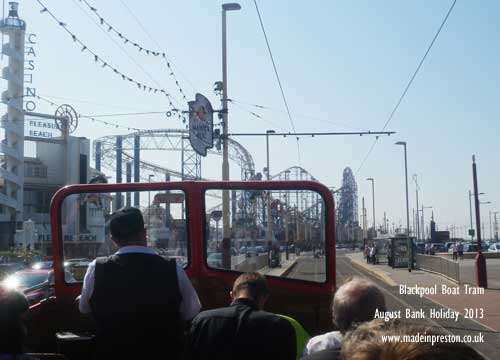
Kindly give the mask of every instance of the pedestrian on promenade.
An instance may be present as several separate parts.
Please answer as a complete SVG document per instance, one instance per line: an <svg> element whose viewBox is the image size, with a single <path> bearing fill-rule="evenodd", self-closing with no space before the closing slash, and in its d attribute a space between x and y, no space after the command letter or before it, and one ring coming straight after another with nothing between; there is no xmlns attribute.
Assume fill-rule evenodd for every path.
<svg viewBox="0 0 500 360"><path fill-rule="evenodd" d="M458 243L457 250L458 254L458 258L461 260L463 260L463 243L461 241Z"/></svg>
<svg viewBox="0 0 500 360"><path fill-rule="evenodd" d="M369 265L370 261L370 257L369 259L370 253L370 248L367 243L366 245L365 243L364 253L366 260L366 261Z"/></svg>

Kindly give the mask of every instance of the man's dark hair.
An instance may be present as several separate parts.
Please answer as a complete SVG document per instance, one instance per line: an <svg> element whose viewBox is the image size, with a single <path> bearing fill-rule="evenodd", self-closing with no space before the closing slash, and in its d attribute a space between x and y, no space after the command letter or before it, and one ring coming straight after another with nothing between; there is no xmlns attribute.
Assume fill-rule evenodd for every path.
<svg viewBox="0 0 500 360"><path fill-rule="evenodd" d="M118 243L127 243L132 239L138 234L144 231L144 220L141 212L139 209L132 207L124 207L112 213L110 219L110 231L114 241Z"/></svg>
<svg viewBox="0 0 500 360"><path fill-rule="evenodd" d="M259 273L255 272L249 272L241 275L234 281L232 292L236 294L242 291L246 291L249 297L256 301L270 294L269 288L265 277Z"/></svg>
<svg viewBox="0 0 500 360"><path fill-rule="evenodd" d="M23 352L23 342L26 335L24 331L22 315L28 311L29 307L28 301L23 293L10 290L0 295L0 353L13 354L19 354Z"/></svg>
<svg viewBox="0 0 500 360"><path fill-rule="evenodd" d="M332 306L332 318L333 322L339 329L342 334L348 331L353 325L369 321L374 319L376 310L385 312L386 308L384 296L381 291L376 285L369 281L355 276L354 278L340 287L335 294Z"/></svg>

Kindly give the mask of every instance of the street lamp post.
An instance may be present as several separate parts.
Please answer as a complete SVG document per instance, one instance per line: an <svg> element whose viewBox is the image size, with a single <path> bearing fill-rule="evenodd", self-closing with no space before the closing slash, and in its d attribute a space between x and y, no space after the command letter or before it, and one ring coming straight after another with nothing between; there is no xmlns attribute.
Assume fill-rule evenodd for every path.
<svg viewBox="0 0 500 360"><path fill-rule="evenodd" d="M434 207L430 206L424 207L423 203L422 206L422 234L425 242L427 235L425 229L425 224L424 209L431 209Z"/></svg>
<svg viewBox="0 0 500 360"><path fill-rule="evenodd" d="M474 197L475 203L476 222L477 236L477 244L476 267L476 280L477 286L487 288L487 275L486 260L481 250L481 238L480 215L480 205L478 189L477 176L477 171L475 157L473 154L472 158L473 162L472 166L473 174Z"/></svg>
<svg viewBox="0 0 500 360"><path fill-rule="evenodd" d="M413 250L412 242L410 237L409 218L409 206L408 185L407 162L407 155L406 142L401 141L394 143L397 145L403 145L404 147L404 153L405 171L405 175L406 197L406 204L407 226L407 233L408 255L408 271L411 272L412 267L413 263L412 248Z"/></svg>
<svg viewBox="0 0 500 360"><path fill-rule="evenodd" d="M373 214L373 228L376 235L376 228L375 205L374 188L374 178L368 178L365 180L371 181L372 183L372 202L373 210L372 208Z"/></svg>
<svg viewBox="0 0 500 360"><path fill-rule="evenodd" d="M415 181L416 199L416 239L420 244L420 228L419 213L419 209L418 192L419 188L416 174L414 174L413 177L414 183Z"/></svg>
<svg viewBox="0 0 500 360"><path fill-rule="evenodd" d="M228 101L227 86L227 57L226 34L226 12L231 11L240 10L241 6L236 3L229 3L225 4L222 4L222 79L223 84L222 101L223 127L223 152L222 175L222 181L229 181L228 141L228 113L227 105ZM223 241L229 238L229 190L223 190Z"/></svg>
<svg viewBox="0 0 500 360"><path fill-rule="evenodd" d="M495 228L494 233L495 233L494 236L495 241L499 242L498 241L498 230L497 213L499 212L494 212L494 230Z"/></svg>

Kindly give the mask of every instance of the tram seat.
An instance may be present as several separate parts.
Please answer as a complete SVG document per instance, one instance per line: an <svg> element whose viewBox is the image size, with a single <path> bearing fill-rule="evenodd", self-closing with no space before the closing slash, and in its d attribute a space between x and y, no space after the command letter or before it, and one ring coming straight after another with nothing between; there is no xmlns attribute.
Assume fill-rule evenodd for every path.
<svg viewBox="0 0 500 360"><path fill-rule="evenodd" d="M62 354L54 353L29 353L26 355L28 355L41 360L67 360L67 357Z"/></svg>

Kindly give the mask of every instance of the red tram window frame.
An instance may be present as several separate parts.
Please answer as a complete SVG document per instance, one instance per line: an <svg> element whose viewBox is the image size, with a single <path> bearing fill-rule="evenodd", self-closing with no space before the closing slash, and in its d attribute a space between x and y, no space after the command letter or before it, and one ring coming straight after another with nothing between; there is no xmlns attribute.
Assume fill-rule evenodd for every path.
<svg viewBox="0 0 500 360"><path fill-rule="evenodd" d="M73 194L84 193L109 193L133 191L151 191L180 190L184 192L186 209L188 248L188 255L189 261L185 270L198 290L202 289L208 281L217 280L226 290L239 274L235 271L221 270L209 268L205 261L205 192L209 190L252 190L309 190L317 192L323 199L325 207L326 281L322 283L273 277L268 277L270 287L283 295L288 294L300 294L305 298L315 294L317 299L321 299L321 314L328 310L327 302L335 288L335 254L334 203L333 198L328 188L317 182L309 181L183 181L177 182L103 184L69 185L59 190L53 197L50 208L53 251L53 260L55 276L55 292L57 299L63 303L72 302L81 292L82 283L69 284L64 281L63 274L63 248L61 218L61 210L64 199ZM203 302L210 294L209 288L199 296ZM228 299L220 299L217 305L222 302L227 303Z"/></svg>

